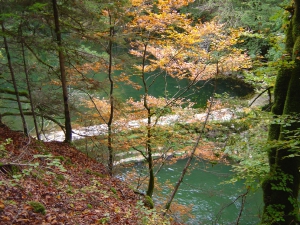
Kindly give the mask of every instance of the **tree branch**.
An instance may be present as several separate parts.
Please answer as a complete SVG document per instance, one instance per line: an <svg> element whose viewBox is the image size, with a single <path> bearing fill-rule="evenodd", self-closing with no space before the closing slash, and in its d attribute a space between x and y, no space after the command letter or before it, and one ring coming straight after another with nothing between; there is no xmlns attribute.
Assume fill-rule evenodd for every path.
<svg viewBox="0 0 300 225"><path fill-rule="evenodd" d="M254 102L263 94L267 91L268 91L268 94L271 88L272 90L273 86L271 86L267 88L260 93L249 105L250 108ZM269 95L269 100L271 97L269 93Z"/></svg>

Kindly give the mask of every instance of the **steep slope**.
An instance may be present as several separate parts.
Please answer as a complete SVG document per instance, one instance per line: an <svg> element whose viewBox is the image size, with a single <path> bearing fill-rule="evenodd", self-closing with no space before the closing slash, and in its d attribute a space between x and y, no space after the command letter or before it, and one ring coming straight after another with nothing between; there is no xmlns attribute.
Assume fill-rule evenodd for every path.
<svg viewBox="0 0 300 225"><path fill-rule="evenodd" d="M122 182L117 179L109 177L104 166L87 157L66 143L52 142L40 142L24 136L23 133L12 131L4 125L0 125L0 224L82 224L142 224L138 222L146 215L139 209L141 205L138 202L138 196ZM5 145L6 139L11 139L10 143Z"/></svg>

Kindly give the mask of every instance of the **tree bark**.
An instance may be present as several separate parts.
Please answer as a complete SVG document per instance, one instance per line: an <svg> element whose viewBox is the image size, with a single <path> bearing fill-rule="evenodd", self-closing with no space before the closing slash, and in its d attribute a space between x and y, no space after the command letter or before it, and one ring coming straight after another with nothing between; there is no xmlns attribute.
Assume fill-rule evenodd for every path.
<svg viewBox="0 0 300 225"><path fill-rule="evenodd" d="M54 21L55 25L55 29L56 39L58 47L58 52L60 71L60 77L62 86L63 96L64 107L65 123L65 130L66 128L65 137L65 142L71 143L72 139L72 134L71 119L69 107L68 93L67 84L67 77L65 69L65 56L64 56L62 40L60 28L59 17L57 5L57 1L56 0L52 0L53 8Z"/></svg>
<svg viewBox="0 0 300 225"><path fill-rule="evenodd" d="M148 152L147 163L148 161L149 178L148 187L146 193L151 199L154 191L155 181L155 179L153 167L153 160L152 151L151 136L152 138L151 129L151 116L148 116L147 133L147 140L146 147Z"/></svg>
<svg viewBox="0 0 300 225"><path fill-rule="evenodd" d="M286 123L290 123L290 126L278 124L272 124L269 129L269 141L278 142L269 151L269 156L270 172L263 182L264 208L262 220L262 224L275 225L296 225L299 221L298 215L299 209L298 205L299 183L300 185L299 168L300 164L299 162L298 145L292 146L295 141L291 136L295 135L300 127L299 117L300 111L299 93L300 87L300 24L300 0L294 0L292 19L287 30L286 49L291 58L294 62L293 66L284 67L278 72L274 93L275 104L272 109L274 116L286 118Z"/></svg>

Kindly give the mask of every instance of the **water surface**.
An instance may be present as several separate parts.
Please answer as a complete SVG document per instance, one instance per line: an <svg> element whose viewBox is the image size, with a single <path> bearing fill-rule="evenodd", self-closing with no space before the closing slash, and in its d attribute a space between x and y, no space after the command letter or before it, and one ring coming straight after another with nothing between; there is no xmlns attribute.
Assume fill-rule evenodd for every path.
<svg viewBox="0 0 300 225"><path fill-rule="evenodd" d="M220 184L223 182L228 180L234 175L231 171L231 166L222 164L213 165L205 161L194 161L191 166L192 170L186 175L174 199L179 203L187 206L192 205L192 213L196 218L189 218L187 224L195 225L199 224L210 225L231 225L236 224L236 222L240 212L242 203L242 198L237 199L241 194L245 193L247 190L242 181L235 184ZM259 190L254 193L250 191L246 198L245 206L239 224L242 225L251 225L259 223L259 216L263 206L262 203L262 192ZM170 194L171 189L167 186L163 185L168 179L171 184L175 184L180 176L182 170L186 163L186 159L183 159L174 164L165 166L157 175L159 181L163 186L162 193L156 193L154 197L163 196L164 199L160 197L155 201L166 201L166 199Z"/></svg>

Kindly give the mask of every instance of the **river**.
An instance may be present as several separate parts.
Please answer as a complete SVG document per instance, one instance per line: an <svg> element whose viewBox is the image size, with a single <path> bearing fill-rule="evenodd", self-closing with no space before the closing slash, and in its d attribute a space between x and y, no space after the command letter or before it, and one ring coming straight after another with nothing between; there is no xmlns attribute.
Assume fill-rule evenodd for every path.
<svg viewBox="0 0 300 225"><path fill-rule="evenodd" d="M236 222L239 215L242 204L242 198L237 198L248 191L241 181L234 184L221 184L221 182L228 181L234 174L230 171L232 166L221 164L213 165L205 161L194 161L190 168L194 168L185 177L174 199L180 204L187 206L192 205L192 210L191 212L196 218L186 218L185 224L194 225L202 224L207 225L230 225L237 224ZM167 180L172 184L176 183L186 162L186 159L182 159L171 165L165 165L157 175L158 181L162 190L154 194L154 198L156 202L165 202L171 191L171 188L164 184ZM263 207L262 200L262 194L260 190L254 191L256 192L250 191L247 195L242 214L238 225L251 225L259 223L259 216ZM140 170L145 168L139 166L135 169Z"/></svg>
<svg viewBox="0 0 300 225"><path fill-rule="evenodd" d="M229 77L225 78L221 78L216 80L213 79L209 81L199 81L181 96L192 101L196 103L194 106L195 108L199 108L205 107L209 98L213 95L214 91L218 94L223 95L221 94L227 93L231 97L244 97L254 91L251 85L247 84L241 80ZM190 81L187 79L179 79L173 78L169 76L159 76L155 78L155 85L151 85L149 88L149 94L155 97L178 97L179 94L184 92L183 91ZM133 98L135 100L140 100L141 96L144 94L143 89L137 90L126 84L119 83L116 92L116 96L124 100L129 98ZM135 82L141 86L141 81L140 77L136 76L131 78ZM151 84L154 79L147 79L147 84ZM105 94L99 97L107 97Z"/></svg>

